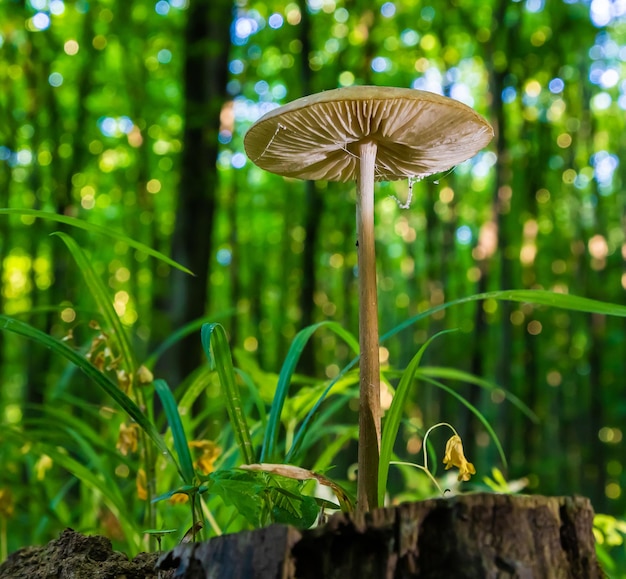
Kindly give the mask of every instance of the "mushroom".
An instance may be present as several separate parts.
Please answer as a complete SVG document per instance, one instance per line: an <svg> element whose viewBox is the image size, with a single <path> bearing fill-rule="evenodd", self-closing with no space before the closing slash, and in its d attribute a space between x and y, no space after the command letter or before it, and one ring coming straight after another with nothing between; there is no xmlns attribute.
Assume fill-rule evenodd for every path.
<svg viewBox="0 0 626 579"><path fill-rule="evenodd" d="M473 156L491 141L494 130L481 116L467 106L450 98L419 90L387 87L359 86L330 90L301 98L267 113L254 124L245 135L244 144L248 156L259 167L282 176L312 180L357 181L356 218L357 222L359 299L360 387L357 512L366 512L378 506L377 486L381 435L379 345L374 226L374 182L421 178L447 170Z"/></svg>

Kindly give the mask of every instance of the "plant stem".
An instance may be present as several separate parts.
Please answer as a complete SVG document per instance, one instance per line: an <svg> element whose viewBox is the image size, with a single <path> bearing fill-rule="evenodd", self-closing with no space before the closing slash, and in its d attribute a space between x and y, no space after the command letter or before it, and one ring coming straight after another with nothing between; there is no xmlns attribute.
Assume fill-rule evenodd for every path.
<svg viewBox="0 0 626 579"><path fill-rule="evenodd" d="M8 555L7 534L7 522L6 517L0 516L0 563L6 561Z"/></svg>
<svg viewBox="0 0 626 579"><path fill-rule="evenodd" d="M153 529L157 527L156 506L152 499L156 496L156 457L152 441L150 440L145 431L142 430L140 435L143 452L144 468L146 475L147 506L146 517L146 524L149 529ZM145 387L137 383L134 389L134 398L141 410L148 418L154 424L154 416L152 410L152 404L148 405L145 394ZM153 535L148 534L148 548L149 552L153 552L155 548L155 539ZM136 377L136 371L132 369L132 376Z"/></svg>
<svg viewBox="0 0 626 579"><path fill-rule="evenodd" d="M377 292L374 229L374 183L377 146L375 142L362 142L358 147L360 162L359 174L357 180L357 229L358 251L359 305L360 379L357 512L366 512L378 506L377 490L381 432L380 417L380 379Z"/></svg>

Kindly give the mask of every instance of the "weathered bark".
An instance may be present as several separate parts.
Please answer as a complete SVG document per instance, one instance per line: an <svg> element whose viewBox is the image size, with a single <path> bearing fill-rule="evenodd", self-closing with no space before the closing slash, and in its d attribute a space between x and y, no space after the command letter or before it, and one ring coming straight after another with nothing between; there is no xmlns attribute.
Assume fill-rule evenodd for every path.
<svg viewBox="0 0 626 579"><path fill-rule="evenodd" d="M160 558L161 569L177 568L176 576L187 579L222 578L345 578L349 577L372 578L484 579L489 578L595 579L603 576L596 559L592 530L593 510L587 498L473 494L400 505L396 508L380 509L364 515L335 515L325 526L306 531L278 525L262 530L220 537L204 543L182 545Z"/></svg>
<svg viewBox="0 0 626 579"><path fill-rule="evenodd" d="M232 11L232 0L192 0L189 5L188 21L185 36L187 46L184 73L185 97L185 116L184 147L181 163L181 179L171 257L195 272L195 278L176 270L171 273L171 285L168 297L170 318L172 330L177 330L186 324L203 316L209 299L208 285L213 223L216 205L218 137L221 109L227 97L226 90L228 70L229 34ZM194 332L171 349L161 362L160 369L171 384L176 386L202 362L202 352L198 335Z"/></svg>

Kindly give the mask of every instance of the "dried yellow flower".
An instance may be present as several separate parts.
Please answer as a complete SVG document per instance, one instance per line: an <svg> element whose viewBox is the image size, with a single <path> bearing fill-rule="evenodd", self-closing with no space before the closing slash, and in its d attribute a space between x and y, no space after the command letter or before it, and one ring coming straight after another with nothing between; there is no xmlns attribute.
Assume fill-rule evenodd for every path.
<svg viewBox="0 0 626 579"><path fill-rule="evenodd" d="M447 470L453 467L453 466L459 468L458 481L469 481L472 474L476 474L476 470L472 463L468 462L464 454L463 445L460 436L454 435L447 441L443 462L446 466L445 469Z"/></svg>
<svg viewBox="0 0 626 579"><path fill-rule="evenodd" d="M144 469L139 469L137 473L136 481L137 495L139 499L143 501L147 500L148 496L147 487L147 479L146 474Z"/></svg>
<svg viewBox="0 0 626 579"><path fill-rule="evenodd" d="M136 422L129 425L122 423L120 426L120 430L116 447L122 455L127 456L129 452L136 452L138 447L138 436L139 426Z"/></svg>
<svg viewBox="0 0 626 579"><path fill-rule="evenodd" d="M9 488L0 488L0 518L9 518L13 516L14 512L14 503L12 494Z"/></svg>
<svg viewBox="0 0 626 579"><path fill-rule="evenodd" d="M194 463L195 468L205 475L214 471L214 464L219 455L221 450L214 442L207 440L199 440L197 441L190 441L189 444L190 448L194 448L199 450L200 454Z"/></svg>

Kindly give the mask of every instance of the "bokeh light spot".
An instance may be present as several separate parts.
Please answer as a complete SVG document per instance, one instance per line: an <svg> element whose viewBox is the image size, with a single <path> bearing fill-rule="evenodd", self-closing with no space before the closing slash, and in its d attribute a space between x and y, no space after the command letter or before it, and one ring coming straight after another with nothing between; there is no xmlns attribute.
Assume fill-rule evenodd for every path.
<svg viewBox="0 0 626 579"><path fill-rule="evenodd" d="M78 53L79 49L79 43L75 40L69 40L65 42L64 47L64 52L69 55L74 55Z"/></svg>
<svg viewBox="0 0 626 579"><path fill-rule="evenodd" d="M56 72L54 72L49 75L48 80L49 84L54 87L58 87L62 85L63 83L63 77L60 73Z"/></svg>
<svg viewBox="0 0 626 579"><path fill-rule="evenodd" d="M50 27L51 21L49 15L43 12L37 12L27 23L27 28L32 31L42 31L47 29Z"/></svg>

